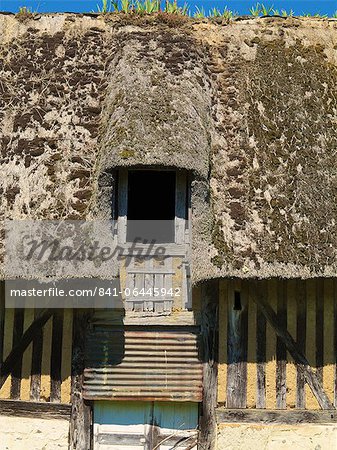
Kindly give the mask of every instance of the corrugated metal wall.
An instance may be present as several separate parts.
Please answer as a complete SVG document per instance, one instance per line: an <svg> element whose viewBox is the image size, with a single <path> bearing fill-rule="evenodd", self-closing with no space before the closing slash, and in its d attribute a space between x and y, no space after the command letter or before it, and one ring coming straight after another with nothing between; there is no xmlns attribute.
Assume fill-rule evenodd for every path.
<svg viewBox="0 0 337 450"><path fill-rule="evenodd" d="M202 401L202 364L199 358L198 329L190 327L111 327L107 329L95 329L88 338L86 353L87 357L84 381L84 398L89 399L153 400Z"/></svg>

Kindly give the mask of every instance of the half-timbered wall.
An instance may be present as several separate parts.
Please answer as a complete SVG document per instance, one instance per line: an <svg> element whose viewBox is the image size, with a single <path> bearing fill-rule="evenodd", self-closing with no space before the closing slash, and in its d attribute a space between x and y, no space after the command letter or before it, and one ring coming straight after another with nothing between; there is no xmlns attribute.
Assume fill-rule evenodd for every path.
<svg viewBox="0 0 337 450"><path fill-rule="evenodd" d="M42 328L37 329L35 336L22 355L17 357L0 391L0 399L8 399L43 402L70 403L71 379L72 326L72 310L60 310L54 311ZM4 309L4 301L2 297L0 315L1 319L0 324L1 337L0 342L0 348L1 362L5 361L15 346L19 344L23 335L31 325L39 313L39 310L25 309Z"/></svg>
<svg viewBox="0 0 337 450"><path fill-rule="evenodd" d="M295 363L280 338L253 301L253 295L259 295L256 291L256 283L250 281L230 280L221 280L219 286L219 354L218 377L218 402L229 408L304 409L320 409L318 402L296 367ZM336 369L336 341L337 281L332 279L300 280L283 281L273 279L257 282L266 299L276 312L280 322L290 333L318 376L331 402L337 406ZM0 390L0 398L42 401L50 401L66 403L70 402L71 366L72 313L68 310L60 310L51 316L35 338L29 345ZM3 331L0 341L0 354L4 362L14 345L32 323L37 312L33 310L5 309L2 302L0 327ZM199 309L200 289L193 289L193 310Z"/></svg>
<svg viewBox="0 0 337 450"><path fill-rule="evenodd" d="M283 281L275 279L260 281L221 280L219 292L219 354L218 377L218 402L228 408L305 409L321 409L318 402L283 342L260 309L253 297L259 296L272 307L276 314L279 325L288 331L296 343L297 348L304 354L314 372L321 383L331 403L337 405L336 373L337 299L337 281L330 279L292 280Z"/></svg>

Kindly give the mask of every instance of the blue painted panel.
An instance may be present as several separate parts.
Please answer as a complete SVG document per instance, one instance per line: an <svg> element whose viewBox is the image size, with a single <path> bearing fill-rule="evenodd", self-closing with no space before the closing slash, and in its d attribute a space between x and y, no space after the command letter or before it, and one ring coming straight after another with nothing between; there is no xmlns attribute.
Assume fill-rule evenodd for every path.
<svg viewBox="0 0 337 450"><path fill-rule="evenodd" d="M120 401L116 402L110 401L95 401L94 406L94 422L100 425L106 425L110 424L119 425L128 425L145 424L150 422L151 414L151 402L140 402L136 401L134 402Z"/></svg>
<svg viewBox="0 0 337 450"><path fill-rule="evenodd" d="M188 402L156 402L154 409L154 417L158 425L162 428L166 428L178 430L188 430L197 428L198 422L198 403Z"/></svg>
<svg viewBox="0 0 337 450"><path fill-rule="evenodd" d="M127 425L148 424L152 424L152 402L128 401L95 401L94 412L94 423L101 425ZM153 414L155 423L162 428L181 430L195 429L198 424L198 403L188 402L154 402Z"/></svg>

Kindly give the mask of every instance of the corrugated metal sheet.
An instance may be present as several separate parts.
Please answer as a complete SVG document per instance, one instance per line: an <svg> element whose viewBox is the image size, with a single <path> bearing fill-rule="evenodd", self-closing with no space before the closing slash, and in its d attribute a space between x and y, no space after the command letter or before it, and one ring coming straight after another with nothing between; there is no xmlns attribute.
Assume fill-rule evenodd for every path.
<svg viewBox="0 0 337 450"><path fill-rule="evenodd" d="M123 400L152 400L202 401L202 364L199 358L199 350L197 330L187 330L185 326L178 329L172 329L160 327L148 331L140 330L135 327L121 328L114 327L107 330L102 329L93 331L88 338L86 349L86 366L84 374L83 394L85 399L98 400L116 399Z"/></svg>

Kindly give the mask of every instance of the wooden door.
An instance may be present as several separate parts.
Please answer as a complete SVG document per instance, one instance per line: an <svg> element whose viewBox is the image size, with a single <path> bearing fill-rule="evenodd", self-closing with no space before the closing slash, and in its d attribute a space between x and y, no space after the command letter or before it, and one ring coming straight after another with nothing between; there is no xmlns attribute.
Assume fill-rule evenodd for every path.
<svg viewBox="0 0 337 450"><path fill-rule="evenodd" d="M181 250L180 255L178 249L175 254L170 254L168 250L166 255L162 257L152 256L141 257L131 256L125 261L125 265L121 270L121 283L125 304L126 311L169 313L174 309L191 309L191 290L188 263L184 254L185 249Z"/></svg>
<svg viewBox="0 0 337 450"><path fill-rule="evenodd" d="M95 401L94 406L94 450L170 450L174 449L185 450L197 449L198 403L189 402L160 402L122 401L118 402L110 401Z"/></svg>
<svg viewBox="0 0 337 450"><path fill-rule="evenodd" d="M189 226L190 204L187 174L183 171L161 170L144 170L134 169L130 171L121 170L119 174L118 187L118 198L116 242L125 257L120 263L120 282L126 310L138 312L169 313L173 310L191 309L190 262L189 248L191 231ZM172 187L166 191L161 191L166 184ZM164 195L159 202L157 192ZM172 231L163 233L165 229ZM169 208L165 212L165 205ZM154 184L150 183L151 178Z"/></svg>

